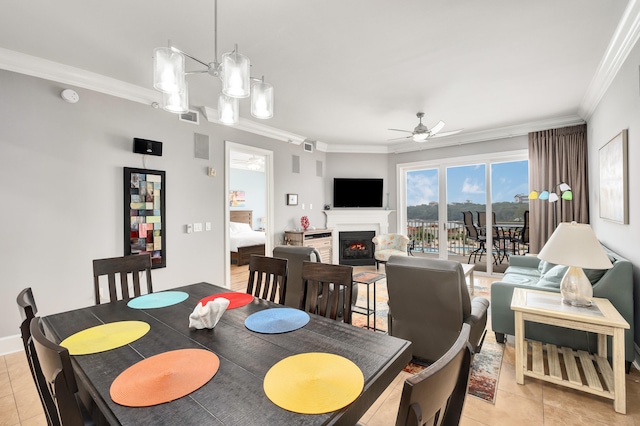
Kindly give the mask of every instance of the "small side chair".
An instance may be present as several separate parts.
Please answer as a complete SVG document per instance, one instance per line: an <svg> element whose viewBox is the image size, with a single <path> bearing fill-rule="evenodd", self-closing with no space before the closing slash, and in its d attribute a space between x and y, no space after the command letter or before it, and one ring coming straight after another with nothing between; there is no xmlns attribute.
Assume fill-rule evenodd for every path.
<svg viewBox="0 0 640 426"><path fill-rule="evenodd" d="M375 236L372 240L374 244L374 256L376 264L376 269L378 269L380 263L385 264L392 255L397 255L404 256L408 255L408 245L410 240L407 236L400 234L392 233L390 234L380 234Z"/></svg>
<svg viewBox="0 0 640 426"><path fill-rule="evenodd" d="M106 275L108 279L108 283L110 302L114 302L121 299L128 299L142 295L140 281L140 273L144 272L146 276L147 293L153 293L151 271L152 263L151 256L148 252L147 254L133 255L127 256L93 260L94 289L95 293L95 301L96 305L101 304L100 291L100 284L99 277ZM128 275L132 274L133 294L130 294L129 281ZM116 275L120 275L119 287L116 282Z"/></svg>
<svg viewBox="0 0 640 426"><path fill-rule="evenodd" d="M470 373L472 357L472 351L468 342L470 326L465 324L453 345L441 358L421 372L407 379L404 384L396 422L396 426L431 425L438 425L447 426L459 424L466 394Z"/></svg>

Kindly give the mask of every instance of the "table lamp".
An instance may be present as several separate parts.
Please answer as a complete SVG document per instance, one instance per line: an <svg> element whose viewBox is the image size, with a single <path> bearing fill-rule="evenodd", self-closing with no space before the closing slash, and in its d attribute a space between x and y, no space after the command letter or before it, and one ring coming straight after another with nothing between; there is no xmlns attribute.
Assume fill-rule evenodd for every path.
<svg viewBox="0 0 640 426"><path fill-rule="evenodd" d="M563 222L558 226L540 252L537 257L551 263L570 266L561 282L560 289L563 302L575 306L588 306L592 304L593 291L591 283L581 268L602 269L609 269L613 266L589 224L583 224Z"/></svg>

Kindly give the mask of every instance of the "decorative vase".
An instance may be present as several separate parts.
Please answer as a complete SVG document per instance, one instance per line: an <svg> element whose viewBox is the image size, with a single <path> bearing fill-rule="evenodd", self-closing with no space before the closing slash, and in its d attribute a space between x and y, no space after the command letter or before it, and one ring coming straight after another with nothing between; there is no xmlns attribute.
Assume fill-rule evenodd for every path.
<svg viewBox="0 0 640 426"><path fill-rule="evenodd" d="M303 229L304 230L306 231L309 227L309 220L307 216L302 216L300 222Z"/></svg>

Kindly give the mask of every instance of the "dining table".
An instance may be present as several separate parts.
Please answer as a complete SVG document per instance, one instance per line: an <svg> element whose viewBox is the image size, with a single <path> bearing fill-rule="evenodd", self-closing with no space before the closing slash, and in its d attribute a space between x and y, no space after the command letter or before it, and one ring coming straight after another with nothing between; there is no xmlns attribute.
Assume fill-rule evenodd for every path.
<svg viewBox="0 0 640 426"><path fill-rule="evenodd" d="M71 357L73 369L77 379L80 396L98 424L128 425L354 425L412 359L411 342L313 314L305 326L290 332L269 334L252 331L245 326L245 319L256 312L283 306L256 297L245 306L226 310L214 328L197 329L189 328L189 317L202 298L230 291L224 287L202 282L170 289L189 294L184 301L169 306L151 309L132 309L126 300L92 306L46 316L42 320L46 335L57 343L87 328L120 321L141 321L150 324L150 330L143 336L123 346L102 352ZM263 387L265 376L274 365L286 358L305 353L325 353L334 354L352 361L362 372L364 383L361 393L349 405L332 412L317 414L301 414L281 408L269 399ZM114 402L110 395L111 384L124 370L150 357L171 351L190 348L210 350L220 358L219 370L206 384L185 396L166 403L145 407L128 407Z"/></svg>

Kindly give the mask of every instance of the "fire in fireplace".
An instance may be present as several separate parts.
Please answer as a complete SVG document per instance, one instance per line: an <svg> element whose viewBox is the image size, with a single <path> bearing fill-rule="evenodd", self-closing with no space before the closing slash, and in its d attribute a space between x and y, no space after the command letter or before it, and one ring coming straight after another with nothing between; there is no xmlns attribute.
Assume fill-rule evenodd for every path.
<svg viewBox="0 0 640 426"><path fill-rule="evenodd" d="M349 231L347 232L339 232L339 263L342 264L357 266L366 265L375 265L374 254L374 246L371 239L375 237L375 231Z"/></svg>

